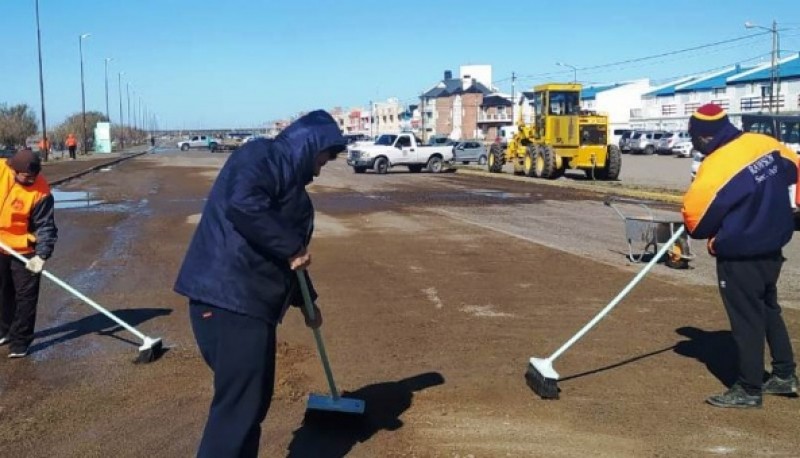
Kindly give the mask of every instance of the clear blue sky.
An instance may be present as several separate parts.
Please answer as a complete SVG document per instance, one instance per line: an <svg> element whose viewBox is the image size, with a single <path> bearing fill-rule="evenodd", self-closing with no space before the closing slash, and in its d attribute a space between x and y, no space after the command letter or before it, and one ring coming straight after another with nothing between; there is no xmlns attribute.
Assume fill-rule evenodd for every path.
<svg viewBox="0 0 800 458"><path fill-rule="evenodd" d="M123 85L128 81L166 128L198 128L252 126L310 109L365 105L370 101L396 96L407 103L440 80L446 68L457 74L459 64L492 64L497 85L509 92L511 71L523 76L517 83L518 90L546 80L570 80L573 72L554 65L558 60L585 68L754 34L742 25L748 20L768 27L775 18L783 28L781 49L799 51L800 43L800 2L794 0L704 2L695 0L675 0L668 2L618 1L539 1L540 7L525 6L527 2L498 0L488 2L413 0L398 2L339 0L250 1L244 0L40 0L40 11L48 125L55 125L80 108L79 33L93 34L83 42L87 109L105 111L103 58L113 57L109 70L112 120L119 120L117 72L124 71ZM39 110L39 99L34 0L1 0L0 5L0 103L27 103ZM697 72L757 57L768 58L772 43L769 35L642 63L577 72L582 82L607 82L644 77L659 79Z"/></svg>

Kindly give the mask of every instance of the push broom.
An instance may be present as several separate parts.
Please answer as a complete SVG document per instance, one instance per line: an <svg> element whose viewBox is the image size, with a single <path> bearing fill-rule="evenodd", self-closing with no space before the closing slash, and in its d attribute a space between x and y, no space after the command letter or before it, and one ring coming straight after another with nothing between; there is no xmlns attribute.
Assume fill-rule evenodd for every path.
<svg viewBox="0 0 800 458"><path fill-rule="evenodd" d="M308 410L317 410L338 412L356 414L363 414L365 410L365 403L363 400L341 397L337 389L319 328L313 328L313 331L317 346L323 365L331 395L327 396L313 393L309 395L307 406ZM308 316L311 321L315 319L313 303L309 290L304 271L298 270L297 275L304 301L304 305Z"/></svg>
<svg viewBox="0 0 800 458"><path fill-rule="evenodd" d="M529 365L525 376L527 383L532 390L543 399L559 399L558 379L560 375L553 369L553 362L581 338L613 309L642 279L676 242L685 230L684 226L680 226L669 239L645 266L619 294L589 322L548 358L530 358Z"/></svg>
<svg viewBox="0 0 800 458"><path fill-rule="evenodd" d="M112 313L46 270L42 270L41 274L49 279L76 297L106 316L133 334L143 342L139 349L139 353L134 362L139 363L148 363L156 360L163 352L163 344L161 338L152 338L145 335L133 327L116 316ZM27 263L28 259L9 247L0 240L0 249L10 254L23 263Z"/></svg>

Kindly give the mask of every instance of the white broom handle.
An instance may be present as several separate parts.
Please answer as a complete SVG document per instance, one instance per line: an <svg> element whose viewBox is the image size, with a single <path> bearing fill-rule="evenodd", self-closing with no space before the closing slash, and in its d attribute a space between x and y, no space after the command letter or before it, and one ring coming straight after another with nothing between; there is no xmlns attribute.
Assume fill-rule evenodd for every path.
<svg viewBox="0 0 800 458"><path fill-rule="evenodd" d="M547 359L552 362L568 349L587 332L611 311L640 281L677 240L684 232L685 228L682 224L680 227L652 258L647 264L619 294L586 325L552 355Z"/></svg>
<svg viewBox="0 0 800 458"><path fill-rule="evenodd" d="M128 324L123 321L91 299L89 298L46 270L42 270L41 274L49 279L76 297L80 299L100 312L139 338L143 341L148 341L146 336ZM1 241L0 242L0 249L8 253L23 263L27 263L28 259L24 257Z"/></svg>
<svg viewBox="0 0 800 458"><path fill-rule="evenodd" d="M319 328L312 328L323 365L330 391L334 400L339 400L339 393L335 384L334 379L321 334ZM311 320L315 319L313 303L307 283L304 270L298 270L296 271L306 310L308 315Z"/></svg>

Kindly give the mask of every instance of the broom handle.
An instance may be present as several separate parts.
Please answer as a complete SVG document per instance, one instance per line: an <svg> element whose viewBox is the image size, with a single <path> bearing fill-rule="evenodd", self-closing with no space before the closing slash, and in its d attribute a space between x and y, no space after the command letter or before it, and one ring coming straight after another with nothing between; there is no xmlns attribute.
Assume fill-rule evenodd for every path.
<svg viewBox="0 0 800 458"><path fill-rule="evenodd" d="M646 265L620 293L603 309L575 335L547 359L552 362L568 349L587 332L611 311L640 281L676 241L684 232L685 228L682 224L679 229L673 233L672 237L668 240Z"/></svg>
<svg viewBox="0 0 800 458"><path fill-rule="evenodd" d="M41 274L55 283L73 295L97 310L136 336L143 341L147 342L149 339L143 334L133 327L123 321L88 297L75 289L62 280L46 270L42 270ZM0 249L8 253L23 263L27 263L28 259L24 257L1 241L0 242Z"/></svg>
<svg viewBox="0 0 800 458"><path fill-rule="evenodd" d="M335 401L339 399L339 393L336 387L328 358L319 328L312 328L323 365L330 391L332 396ZM308 286L304 270L297 270L296 272L304 301L304 305L309 318L312 320L316 319L314 311L313 303Z"/></svg>

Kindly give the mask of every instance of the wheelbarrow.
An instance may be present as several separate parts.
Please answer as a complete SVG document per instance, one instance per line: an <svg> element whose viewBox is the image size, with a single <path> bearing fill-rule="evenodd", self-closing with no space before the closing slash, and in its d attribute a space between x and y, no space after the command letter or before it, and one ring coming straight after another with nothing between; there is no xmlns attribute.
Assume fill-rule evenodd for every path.
<svg viewBox="0 0 800 458"><path fill-rule="evenodd" d="M627 257L632 262L639 263L651 258L659 251L659 246L667 242L678 228L683 224L682 218L674 218L656 217L652 208L648 207L647 201L610 197L604 201L604 205L611 207L620 217L624 222L629 251ZM684 232L667 252L664 258L665 265L671 268L680 269L685 269L689 267L689 263L694 257L688 235ZM627 204L640 209L636 214L624 214L619 204Z"/></svg>

